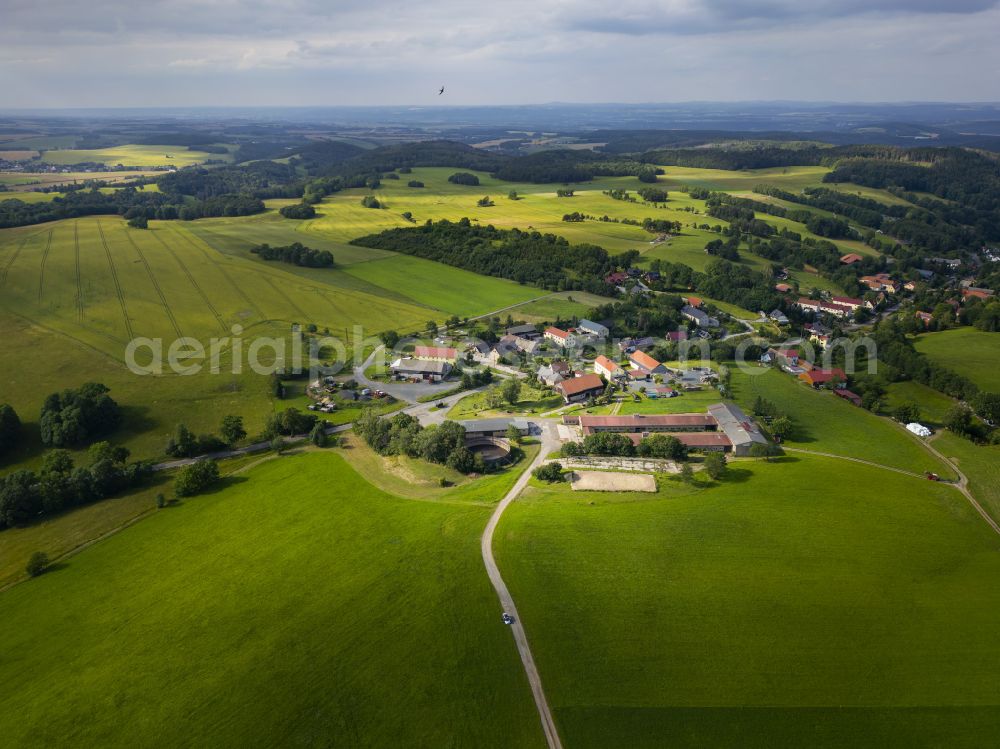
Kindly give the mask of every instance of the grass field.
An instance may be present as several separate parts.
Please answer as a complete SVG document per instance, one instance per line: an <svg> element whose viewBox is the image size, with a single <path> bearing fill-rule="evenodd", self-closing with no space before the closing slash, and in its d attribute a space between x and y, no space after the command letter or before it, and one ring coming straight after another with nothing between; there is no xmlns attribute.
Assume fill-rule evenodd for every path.
<svg viewBox="0 0 1000 749"><path fill-rule="evenodd" d="M8 745L98 747L147 745L152 734L163 745L255 747L274 746L542 746L543 741L523 671L479 556L479 537L490 510L476 505L406 501L378 491L331 453L312 453L269 461L228 482L226 488L167 509L71 558L65 565L0 595L0 731Z"/></svg>
<svg viewBox="0 0 1000 749"><path fill-rule="evenodd" d="M163 172L151 171L132 170L131 171L99 172L26 173L22 172L0 172L0 184L5 185L8 189L21 188L30 190L50 186L97 180L109 182L119 182L133 179L137 177L160 174ZM0 200L9 199L10 193L0 192ZM55 194L48 194L45 199L51 199Z"/></svg>
<svg viewBox="0 0 1000 749"><path fill-rule="evenodd" d="M757 395L772 402L793 421L794 429L785 442L789 446L863 459L919 473L933 471L947 477L951 473L913 437L887 420L854 406L826 391L817 391L787 374L771 369L759 375L748 375L735 368L731 371L734 398L750 413ZM854 469L845 466L845 472Z"/></svg>
<svg viewBox="0 0 1000 749"><path fill-rule="evenodd" d="M447 418L455 420L465 420L509 414L529 414L545 412L558 407L563 403L562 398L547 388L534 388L526 384L522 384L519 401L511 406L505 404L501 409L493 410L486 407L484 392L473 393L461 399L449 410Z"/></svg>
<svg viewBox="0 0 1000 749"><path fill-rule="evenodd" d="M415 302L461 317L481 315L544 296L548 292L533 286L520 285L514 282L485 276L420 258L396 255L388 258L351 265L346 269L347 273L366 282L404 295Z"/></svg>
<svg viewBox="0 0 1000 749"><path fill-rule="evenodd" d="M189 150L184 146L128 144L114 147L99 149L66 149L46 151L41 158L43 162L58 165L71 165L88 162L98 163L110 166L126 166L147 167L174 166L178 168L202 163L210 159L228 160L232 157L227 154L213 154L196 150Z"/></svg>
<svg viewBox="0 0 1000 749"><path fill-rule="evenodd" d="M1000 392L1000 335L967 327L920 335L914 342L918 351L937 363L967 377L980 388L989 392Z"/></svg>
<svg viewBox="0 0 1000 749"><path fill-rule="evenodd" d="M888 393L885 411L891 415L893 409L901 405L911 403L917 404L920 410L921 423L933 427L940 427L948 411L956 401L927 386L913 381L904 381L890 384L887 389Z"/></svg>
<svg viewBox="0 0 1000 749"><path fill-rule="evenodd" d="M336 330L377 322L380 327L412 327L436 316L429 308L324 282L334 278L333 271L317 272L307 280L278 263L267 263L215 252L180 222L156 222L149 231L129 229L119 217L70 220L0 233L0 306L39 324L54 328L120 359L126 342L137 336L162 337L168 340L184 335L202 339L227 334L236 323L246 330L263 323L311 322Z"/></svg>
<svg viewBox="0 0 1000 749"><path fill-rule="evenodd" d="M567 487L532 489L506 512L496 539L498 561L516 599L567 747L851 747L921 746L978 747L992 743L1000 724L996 687L1000 649L994 634L1000 623L1000 593L993 582L1000 573L1000 541L954 489L864 466L847 469L838 461L809 456L770 463L741 461L723 483L701 490L661 490L660 495L614 495L571 492Z"/></svg>
<svg viewBox="0 0 1000 749"><path fill-rule="evenodd" d="M981 446L943 430L933 440L933 444L945 457L954 462L969 480L969 488L973 495L996 520L1000 521L1000 445Z"/></svg>
<svg viewBox="0 0 1000 749"><path fill-rule="evenodd" d="M509 313L517 319L523 319L529 322L553 322L558 319L567 320L574 318L586 317L591 308L615 301L609 298L581 291L572 292L558 292L539 300L526 303L518 306Z"/></svg>

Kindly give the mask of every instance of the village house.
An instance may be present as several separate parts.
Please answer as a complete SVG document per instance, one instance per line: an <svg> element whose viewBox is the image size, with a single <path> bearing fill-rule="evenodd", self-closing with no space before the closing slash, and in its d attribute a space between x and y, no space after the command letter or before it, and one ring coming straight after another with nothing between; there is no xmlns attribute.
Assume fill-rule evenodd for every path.
<svg viewBox="0 0 1000 749"><path fill-rule="evenodd" d="M836 303L820 301L807 298L800 298L796 304L798 308L804 311L810 311L818 314L823 313L842 318L849 316L854 310L850 307ZM864 303L860 300L857 300L859 305Z"/></svg>
<svg viewBox="0 0 1000 749"><path fill-rule="evenodd" d="M629 359L632 365L633 374L642 377L647 377L659 374L666 374L668 370L664 365L644 352L640 351L634 351L629 355Z"/></svg>
<svg viewBox="0 0 1000 749"><path fill-rule="evenodd" d="M626 374L622 367L604 355L599 355L594 362L594 372L598 375L603 377L609 381L625 377Z"/></svg>
<svg viewBox="0 0 1000 749"><path fill-rule="evenodd" d="M703 311L691 305L687 305L680 310L683 317L693 322L700 328L712 328L719 327L719 322L716 318L711 317Z"/></svg>
<svg viewBox="0 0 1000 749"><path fill-rule="evenodd" d="M551 327L546 328L543 335L545 339L551 341L561 347L566 347L571 345L573 341L573 334L555 327Z"/></svg>
<svg viewBox="0 0 1000 749"><path fill-rule="evenodd" d="M604 281L610 286L615 287L619 286L629 280L629 274L622 271L618 271L606 275Z"/></svg>
<svg viewBox="0 0 1000 749"><path fill-rule="evenodd" d="M786 283L777 283L774 287L775 290L782 294L787 293L794 291L794 287Z"/></svg>
<svg viewBox="0 0 1000 749"><path fill-rule="evenodd" d="M848 253L840 258L840 263L844 265L851 265L855 263L860 262L864 259L862 256L856 253Z"/></svg>
<svg viewBox="0 0 1000 749"><path fill-rule="evenodd" d="M701 298L693 296L685 296L680 298L684 301L686 305L696 308L701 308L703 305L703 301Z"/></svg>
<svg viewBox="0 0 1000 749"><path fill-rule="evenodd" d="M871 290L876 291L883 291L893 294L898 293L900 286L898 282L885 273L880 273L875 275L863 276L859 278L859 282L866 286Z"/></svg>
<svg viewBox="0 0 1000 749"><path fill-rule="evenodd" d="M567 379L555 386L555 390L560 393L567 404L585 401L593 397L597 397L604 393L606 385L598 374L585 374L578 377Z"/></svg>
<svg viewBox="0 0 1000 749"><path fill-rule="evenodd" d="M919 310L915 312L915 316L926 328L930 325L933 320L933 314Z"/></svg>
<svg viewBox="0 0 1000 749"><path fill-rule="evenodd" d="M680 330L676 331L671 331L667 332L667 338L669 342L675 343L679 343L688 339L688 334L686 330Z"/></svg>
<svg viewBox="0 0 1000 749"><path fill-rule="evenodd" d="M785 325L789 324L789 320L785 314L779 309L774 309L768 316L772 321L779 325Z"/></svg>
<svg viewBox="0 0 1000 749"><path fill-rule="evenodd" d="M972 298L983 300L987 300L994 296L994 291L985 288L969 286L971 287L961 289L961 293L963 301Z"/></svg>
<svg viewBox="0 0 1000 749"><path fill-rule="evenodd" d="M552 387L563 381L566 377L555 369L552 365L541 365L535 374L540 382L547 386Z"/></svg>
<svg viewBox="0 0 1000 749"><path fill-rule="evenodd" d="M649 348L655 345L655 339L649 336L638 338L626 338L621 340L618 344L619 349L624 353L630 353L636 350L641 350Z"/></svg>

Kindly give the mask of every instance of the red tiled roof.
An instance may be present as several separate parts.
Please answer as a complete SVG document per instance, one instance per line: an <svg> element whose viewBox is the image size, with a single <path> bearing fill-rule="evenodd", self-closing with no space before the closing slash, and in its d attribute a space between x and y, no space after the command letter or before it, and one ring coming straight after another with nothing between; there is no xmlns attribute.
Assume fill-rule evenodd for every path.
<svg viewBox="0 0 1000 749"><path fill-rule="evenodd" d="M549 327L543 332L547 335L551 335L564 340L570 338L570 334L566 331L553 327Z"/></svg>
<svg viewBox="0 0 1000 749"><path fill-rule="evenodd" d="M609 371L613 372L617 370L621 370L621 367L615 362L602 354L595 359L595 367L599 365Z"/></svg>
<svg viewBox="0 0 1000 749"><path fill-rule="evenodd" d="M799 378L811 383L812 384L822 384L837 379L842 382L846 382L847 378L845 372L841 369L836 368L828 370L820 369L815 369L800 374Z"/></svg>
<svg viewBox="0 0 1000 749"><path fill-rule="evenodd" d="M415 346L414 351L414 357L420 359L425 359L442 358L450 360L457 358L458 354L457 350L449 347Z"/></svg>
<svg viewBox="0 0 1000 749"><path fill-rule="evenodd" d="M651 371L662 365L661 363L642 351L635 351L630 356L630 360L642 368Z"/></svg>
<svg viewBox="0 0 1000 749"><path fill-rule="evenodd" d="M695 426L712 427L717 425L717 420L708 413L688 413L686 414L638 414L625 416L599 415L581 415L580 422L583 428L600 428L635 427L636 432L641 432L650 427L680 426Z"/></svg>
<svg viewBox="0 0 1000 749"><path fill-rule="evenodd" d="M840 262L843 264L852 264L860 261L864 258L856 253L848 253L840 258Z"/></svg>
<svg viewBox="0 0 1000 749"><path fill-rule="evenodd" d="M572 396L594 389L603 389L605 386L601 378L596 374L587 374L582 376L566 380L556 386L567 396Z"/></svg>

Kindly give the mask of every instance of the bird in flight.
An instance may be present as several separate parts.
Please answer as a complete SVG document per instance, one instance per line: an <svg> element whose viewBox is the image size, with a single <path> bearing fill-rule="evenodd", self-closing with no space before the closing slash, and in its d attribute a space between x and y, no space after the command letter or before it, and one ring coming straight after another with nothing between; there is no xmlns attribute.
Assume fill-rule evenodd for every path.
<svg viewBox="0 0 1000 749"><path fill-rule="evenodd" d="M445 90L445 88L446 87L442 86L439 91L439 96L443 94Z"/></svg>

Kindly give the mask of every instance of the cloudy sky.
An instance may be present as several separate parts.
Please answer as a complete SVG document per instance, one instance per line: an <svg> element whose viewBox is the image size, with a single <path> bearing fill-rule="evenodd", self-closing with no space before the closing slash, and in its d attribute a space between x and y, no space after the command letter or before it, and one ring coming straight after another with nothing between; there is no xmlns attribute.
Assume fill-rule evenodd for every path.
<svg viewBox="0 0 1000 749"><path fill-rule="evenodd" d="M501 104L553 102L664 102L701 100L990 101L1000 100L1000 0L547 0L464 1L460 0L213 0L0 0L0 90L4 107L242 105ZM447 86L446 97L435 97L439 85Z"/></svg>

